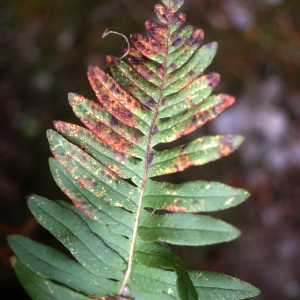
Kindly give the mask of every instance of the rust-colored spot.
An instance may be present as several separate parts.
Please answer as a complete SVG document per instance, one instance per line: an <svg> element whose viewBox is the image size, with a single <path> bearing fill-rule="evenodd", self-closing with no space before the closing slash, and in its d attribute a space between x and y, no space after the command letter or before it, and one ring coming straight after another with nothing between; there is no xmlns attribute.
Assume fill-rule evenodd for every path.
<svg viewBox="0 0 300 300"><path fill-rule="evenodd" d="M162 79L164 78L165 74L165 67L166 67L164 63L162 64L158 64L156 68L156 72L158 76Z"/></svg>
<svg viewBox="0 0 300 300"><path fill-rule="evenodd" d="M214 88L215 87L219 84L220 80L220 75L217 73L213 73L206 75L208 80L209 80L209 83L210 87Z"/></svg>
<svg viewBox="0 0 300 300"><path fill-rule="evenodd" d="M170 25L177 25L175 26L179 27L185 22L186 18L186 14L182 12L178 12L174 14L171 20Z"/></svg>
<svg viewBox="0 0 300 300"><path fill-rule="evenodd" d="M133 298L129 298L120 296L111 297L113 296L101 296L89 295L88 297L93 299L104 300L134 300Z"/></svg>
<svg viewBox="0 0 300 300"><path fill-rule="evenodd" d="M188 209L187 209L184 207L179 206L175 204L172 204L164 208L167 210L173 212L178 212L187 213L189 212Z"/></svg>
<svg viewBox="0 0 300 300"><path fill-rule="evenodd" d="M159 55L163 56L167 55L167 49L166 45L161 44L156 40L149 36L146 36L140 33L133 33L135 34L131 34L130 38L132 43L136 49L137 49L145 56L149 58L150 58L154 55Z"/></svg>
<svg viewBox="0 0 300 300"><path fill-rule="evenodd" d="M116 177L114 174L110 173L106 172L108 173L104 173L105 175L104 176L113 181L118 181L117 175Z"/></svg>
<svg viewBox="0 0 300 300"><path fill-rule="evenodd" d="M167 8L167 7L162 4L156 4L154 10L155 13L160 21L164 24L168 24L168 19L170 18L171 14L171 10Z"/></svg>
<svg viewBox="0 0 300 300"><path fill-rule="evenodd" d="M194 162L190 160L190 159L188 155L180 155L182 156L178 156L174 161L174 164L168 168L166 168L163 172L163 174L168 174L176 172L179 172L184 170L189 167L194 165Z"/></svg>
<svg viewBox="0 0 300 300"><path fill-rule="evenodd" d="M117 58L116 57L111 55L107 55L106 58L106 62L109 68L111 68L115 65L117 60L119 59Z"/></svg>
<svg viewBox="0 0 300 300"><path fill-rule="evenodd" d="M229 135L227 136L225 136L220 139L219 149L218 153L219 157L223 157L228 155L232 153L235 149L233 143L233 136Z"/></svg>
<svg viewBox="0 0 300 300"><path fill-rule="evenodd" d="M101 120L94 118L87 118L83 116L78 115L78 117L85 126L91 130L99 139L99 142L103 142L107 144L112 147L116 151L125 153L129 155L131 154L131 149L132 143L124 139L105 124L105 119ZM56 122L55 127L57 131L63 133L69 131L73 131L77 137L80 133L78 132L83 129L77 125L71 124L65 124L62 122ZM113 128L118 126L118 120L113 117L108 124ZM92 101L90 103L93 110L103 110L100 105ZM73 101L80 103L83 99L81 96L76 99L74 97Z"/></svg>
<svg viewBox="0 0 300 300"><path fill-rule="evenodd" d="M149 69L143 62L146 59L140 56L139 56L137 51L133 49L132 48L127 58L130 63L135 70L148 81L151 81L152 78L156 76L156 74Z"/></svg>
<svg viewBox="0 0 300 300"><path fill-rule="evenodd" d="M81 201L74 196L71 196L69 191L67 189L63 189L63 192L70 198L74 205L78 210L82 212L91 219L94 219L94 214L86 208L84 206L83 208L84 202L83 200Z"/></svg>
<svg viewBox="0 0 300 300"><path fill-rule="evenodd" d="M200 45L203 40L204 36L204 31L200 29L198 29L194 31L188 43L190 45Z"/></svg>
<svg viewBox="0 0 300 300"><path fill-rule="evenodd" d="M119 101L121 97L117 100L113 95L113 90L116 86L115 84L111 86L111 90L108 90L106 85L109 79L107 75L103 71L97 67L93 66L89 66L88 71L88 77L91 85L98 99L112 115L121 121L125 124L129 126L137 128L137 121L133 113L122 105ZM136 102L137 106L139 102L137 100Z"/></svg>
<svg viewBox="0 0 300 300"><path fill-rule="evenodd" d="M190 126L186 126L183 130L179 131L176 135L176 139L188 134L192 132L209 121L213 119L234 103L235 99L233 96L222 94L216 96L221 99L220 100L219 104L218 104L211 108L207 108L207 109L203 111L203 110L198 112L189 119L190 121ZM188 109L182 113L182 117L184 114L188 113Z"/></svg>
<svg viewBox="0 0 300 300"><path fill-rule="evenodd" d="M121 152L117 151L114 151L113 154L116 159L120 162L124 163L126 158L125 154Z"/></svg>
<svg viewBox="0 0 300 300"><path fill-rule="evenodd" d="M145 22L145 26L146 28L154 39L155 39L161 44L166 45L168 36L168 30L167 26L163 25L151 20L149 20Z"/></svg>

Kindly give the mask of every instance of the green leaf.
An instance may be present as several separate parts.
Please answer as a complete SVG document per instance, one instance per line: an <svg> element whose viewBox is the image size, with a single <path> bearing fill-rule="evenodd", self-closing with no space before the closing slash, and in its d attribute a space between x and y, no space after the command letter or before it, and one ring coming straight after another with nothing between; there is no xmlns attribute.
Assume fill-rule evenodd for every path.
<svg viewBox="0 0 300 300"><path fill-rule="evenodd" d="M104 295L113 290L117 291L117 282L106 279L96 275L88 271L82 266L80 264L69 258L65 255L51 248L21 236L11 236L8 240L10 246L17 256L19 261L25 266L33 272L38 274L42 277L63 285L67 285L69 288L88 295Z"/></svg>
<svg viewBox="0 0 300 300"><path fill-rule="evenodd" d="M146 183L143 205L146 208L152 208L158 210L167 210L173 212L191 212L193 213L218 211L226 209L237 205L243 202L247 198L249 197L249 193L241 189L236 189L220 183L216 182L197 181L180 184L172 184L164 182L158 182L150 180Z"/></svg>
<svg viewBox="0 0 300 300"><path fill-rule="evenodd" d="M63 244L72 257L67 256L49 247L20 236L9 236L9 243L16 256L12 264L21 283L33 300L50 299L148 300L244 299L255 296L260 292L249 284L228 276L204 271L188 271L180 258L173 254L166 244L197 246L230 241L238 237L240 232L229 224L201 213L223 210L241 204L249 195L246 191L215 182L196 181L177 184L156 181L153 177L180 172L192 166L200 166L230 154L238 148L244 139L237 135L224 135L197 137L183 145L179 139L191 133L220 114L234 103L234 97L224 94L213 95L213 89L218 85L220 78L217 73L204 74L205 69L211 62L218 46L214 41L201 47L204 37L203 30L183 25L187 16L180 10L184 0L163 0L153 8L159 21L146 21L145 26L148 34L134 33L130 35L131 47L125 52L126 62L108 54L106 60L110 75L96 66L89 66L87 75L97 101L89 100L78 94L70 93L68 99L75 114L86 128L60 121L54 121L55 130L48 130L47 135L54 158L49 159L51 173L58 186L72 202L54 201L38 196L29 196L28 206L36 220ZM177 141L159 148L155 145Z"/></svg>
<svg viewBox="0 0 300 300"><path fill-rule="evenodd" d="M247 283L240 280L227 275L210 272L194 271L190 271L189 273L192 281L194 284L198 294L199 299L212 300L221 300L226 299L230 300L235 299L245 299L257 296L260 292L258 289Z"/></svg>
<svg viewBox="0 0 300 300"><path fill-rule="evenodd" d="M173 173L182 171L191 166L199 166L228 155L238 148L244 137L228 135L226 136L210 136L196 139L188 144L174 148L154 153L154 157L151 165L149 168L149 177Z"/></svg>
<svg viewBox="0 0 300 300"><path fill-rule="evenodd" d="M244 299L257 296L259 294L259 290L247 283L227 275L203 271L189 271L189 274L198 294L198 299L218 300L229 299L227 300L238 299ZM149 293L156 293L161 290L161 299L178 299L178 296L176 288L176 277L174 273L166 270L152 268L147 270L147 274L144 274L142 265L136 264L133 270L133 276L135 283L141 287L141 291Z"/></svg>
<svg viewBox="0 0 300 300"><path fill-rule="evenodd" d="M49 163L50 163L50 167L53 177L57 184L62 190L72 201L77 209L83 212L90 218L98 222L114 232L125 236L130 237L134 226L134 218L133 214L125 210L110 205L100 197L95 196L71 177L70 173L59 164L54 158L50 158Z"/></svg>
<svg viewBox="0 0 300 300"><path fill-rule="evenodd" d="M121 86L125 89L143 104L151 109L153 109L160 97L160 92L159 88L149 82L132 68L128 65L122 61L112 56L107 56L107 63L111 70L113 75L117 79Z"/></svg>
<svg viewBox="0 0 300 300"><path fill-rule="evenodd" d="M195 54L183 67L167 76L167 83L164 92L164 97L177 92L183 87L184 87L200 76L203 72L205 68L209 66L216 52L217 48L217 44L214 42L207 44L197 50Z"/></svg>
<svg viewBox="0 0 300 300"><path fill-rule="evenodd" d="M137 249L135 254L135 258L137 262L145 266L152 268L160 267L161 268L174 270L178 278L177 282L176 282L178 294L180 299L192 300L193 299L199 299L183 263L178 257L171 253L169 249L161 245L157 244L147 244L144 243L137 246Z"/></svg>
<svg viewBox="0 0 300 300"><path fill-rule="evenodd" d="M136 205L135 188L120 178L113 172L95 160L77 147L70 143L57 133L51 130L50 129L47 133L50 146L52 152L58 161L69 171L73 178L92 193L98 197L100 197L111 204L118 207L124 207L127 209L134 211L136 210Z"/></svg>
<svg viewBox="0 0 300 300"><path fill-rule="evenodd" d="M68 140L102 164L122 178L126 178L137 177L141 179L143 170L142 166L141 161L136 159L132 157L128 157L123 153L118 152L114 150L108 145L106 144L90 131L84 128L77 125L58 121L54 123L56 130L60 133Z"/></svg>
<svg viewBox="0 0 300 300"><path fill-rule="evenodd" d="M173 244L193 246L201 246L230 241L236 238L240 235L240 232L232 226L222 221L203 215L191 215L179 213L175 214L154 215L154 214L145 213L141 219L141 223L138 230L138 234L140 238L147 242L153 242L157 241L166 242Z"/></svg>
<svg viewBox="0 0 300 300"><path fill-rule="evenodd" d="M71 210L65 208L57 203L38 196L31 196L28 201L28 205L32 213L40 224L54 235L71 253L86 269L95 274L118 280L122 279L122 270L126 269L126 264L119 254L108 247L103 240L90 229L86 223Z"/></svg>
<svg viewBox="0 0 300 300"><path fill-rule="evenodd" d="M76 94L70 93L69 96L69 102L73 109L76 115L91 131L110 147L119 152L122 152L140 157L144 151L137 146L143 142L143 138L138 136L136 132L131 128L120 122L113 116L109 115L106 111L103 110L100 105L88 100L81 96Z"/></svg>
<svg viewBox="0 0 300 300"><path fill-rule="evenodd" d="M164 143L170 142L175 140L194 131L209 121L213 120L215 118L222 112L227 108L234 103L234 98L230 96L221 94L217 96L213 96L206 99L201 103L190 108L170 119L166 122L158 122L157 127L158 133L155 134L152 140L152 144L153 146L163 142Z"/></svg>
<svg viewBox="0 0 300 300"><path fill-rule="evenodd" d="M196 105L199 104L209 96L213 88L218 84L219 80L219 76L216 72L211 74L201 76L195 80L190 83L185 81L181 81L182 85L173 85L180 90L177 94L168 96L163 99L163 105L166 107L159 112L159 118L165 118L172 117L179 114ZM188 76L184 78L190 79ZM187 83L189 85L184 85Z"/></svg>
<svg viewBox="0 0 300 300"><path fill-rule="evenodd" d="M36 273L32 271L17 259L13 259L13 266L18 278L29 295L34 299L46 300L63 299L86 300L91 299L83 295L61 285L44 278Z"/></svg>

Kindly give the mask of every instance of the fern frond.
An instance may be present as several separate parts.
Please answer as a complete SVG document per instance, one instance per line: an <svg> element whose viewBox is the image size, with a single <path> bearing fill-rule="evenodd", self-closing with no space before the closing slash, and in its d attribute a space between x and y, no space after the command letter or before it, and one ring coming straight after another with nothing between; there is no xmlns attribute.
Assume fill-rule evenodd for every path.
<svg viewBox="0 0 300 300"><path fill-rule="evenodd" d="M51 201L36 195L30 197L28 203L30 210L40 224L54 235L71 253L74 260L49 247L20 236L9 237L10 245L16 255L13 265L20 280L33 299L114 299L118 300L177 299L187 300L206 299L244 299L258 295L258 290L250 285L228 276L209 272L187 271L181 259L172 253L164 243L179 245L198 246L230 241L238 237L240 233L236 228L224 222L200 213L227 209L244 201L249 196L246 191L215 182L198 181L175 184L156 181L157 176L179 172L191 166L199 166L228 155L234 151L243 141L242 136L228 135L208 136L200 137L186 144L159 151L155 146L174 141L193 132L202 125L216 117L234 103L234 97L224 94L210 95L221 79L217 73L204 74L205 69L211 62L217 50L216 42L201 46L204 36L203 31L190 26L182 27L186 15L179 10L184 0L162 0L162 4L155 5L155 14L161 22L147 21L145 26L150 35L135 33L129 36L133 47L128 50L127 62L112 56L107 56L107 62L112 74L107 74L96 66L88 66L88 78L97 98L97 103L75 93L69 93L69 102L74 112L86 128L60 121L53 122L56 131L48 130L47 135L54 158L49 159L52 176L59 187L72 201L73 205L60 201ZM166 212L161 214L157 210Z"/></svg>

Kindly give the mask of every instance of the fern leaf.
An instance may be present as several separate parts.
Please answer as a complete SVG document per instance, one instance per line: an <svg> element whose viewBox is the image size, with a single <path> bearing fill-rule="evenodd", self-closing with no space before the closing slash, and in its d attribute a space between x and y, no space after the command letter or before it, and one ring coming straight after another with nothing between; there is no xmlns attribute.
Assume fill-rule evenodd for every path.
<svg viewBox="0 0 300 300"><path fill-rule="evenodd" d="M215 182L198 181L179 184L157 181L156 176L180 172L191 166L199 166L228 155L237 149L244 139L239 135L224 135L199 137L185 144L158 151L156 145L171 142L191 133L207 122L213 119L234 103L234 97L224 94L210 95L220 80L218 73L204 74L204 70L211 62L216 52L217 43L210 43L201 47L204 36L203 30L184 25L186 15L179 10L184 0L162 0L162 4L157 4L154 11L160 22L146 21L146 28L149 35L134 33L130 37L133 47L128 50L127 63L113 56L106 56L111 75L95 66L88 66L88 78L98 101L91 101L78 94L69 93L69 102L74 112L86 128L60 121L54 121L55 130L46 132L54 158L49 159L51 172L56 183L72 202L53 201L34 195L29 198L28 205L32 213L40 224L54 235L69 250L74 260L49 247L20 236L9 236L9 243L15 254L13 265L22 284L33 299L74 299L129 300L178 299L185 300L208 299L243 299L255 296L260 292L251 285L225 275L201 271L187 271L182 260L171 252L165 244L197 246L230 241L240 236L239 230L224 222L200 213L223 210L239 204L248 197L248 192Z"/></svg>

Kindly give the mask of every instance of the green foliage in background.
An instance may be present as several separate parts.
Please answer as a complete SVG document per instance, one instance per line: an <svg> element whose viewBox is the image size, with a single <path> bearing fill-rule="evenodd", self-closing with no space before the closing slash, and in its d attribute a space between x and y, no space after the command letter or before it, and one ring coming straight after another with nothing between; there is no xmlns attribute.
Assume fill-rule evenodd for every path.
<svg viewBox="0 0 300 300"><path fill-rule="evenodd" d="M54 158L50 158L50 168L56 183L72 201L74 205L61 201L51 201L36 195L29 197L28 206L38 222L56 237L70 252L75 260L51 248L21 236L10 236L9 243L16 255L12 264L21 283L33 299L88 299L93 298L105 300L202 299L243 299L255 296L260 292L249 284L225 275L202 271L188 271L179 257L175 256L165 244L199 246L231 241L239 236L239 231L231 225L201 213L223 210L239 204L248 197L248 193L216 182L195 181L179 184L157 181L157 177L182 171L191 166L199 166L228 155L242 143L243 137L232 135L204 136L186 143L158 150L157 145L177 141L216 117L234 102L234 97L225 94L211 95L212 90L219 83L219 75L215 73L203 75L205 69L211 62L218 46L214 42L200 47L203 39L203 31L190 26L182 27L186 15L179 11L184 0L165 0L155 6L155 12L160 22L146 21L149 36L137 33L130 35L133 46L126 53L129 64L113 56L106 57L112 76L95 66L89 66L88 77L99 102L91 101L77 94L69 93L69 103L86 128L60 121L54 123L56 131L49 130L47 135Z"/></svg>

